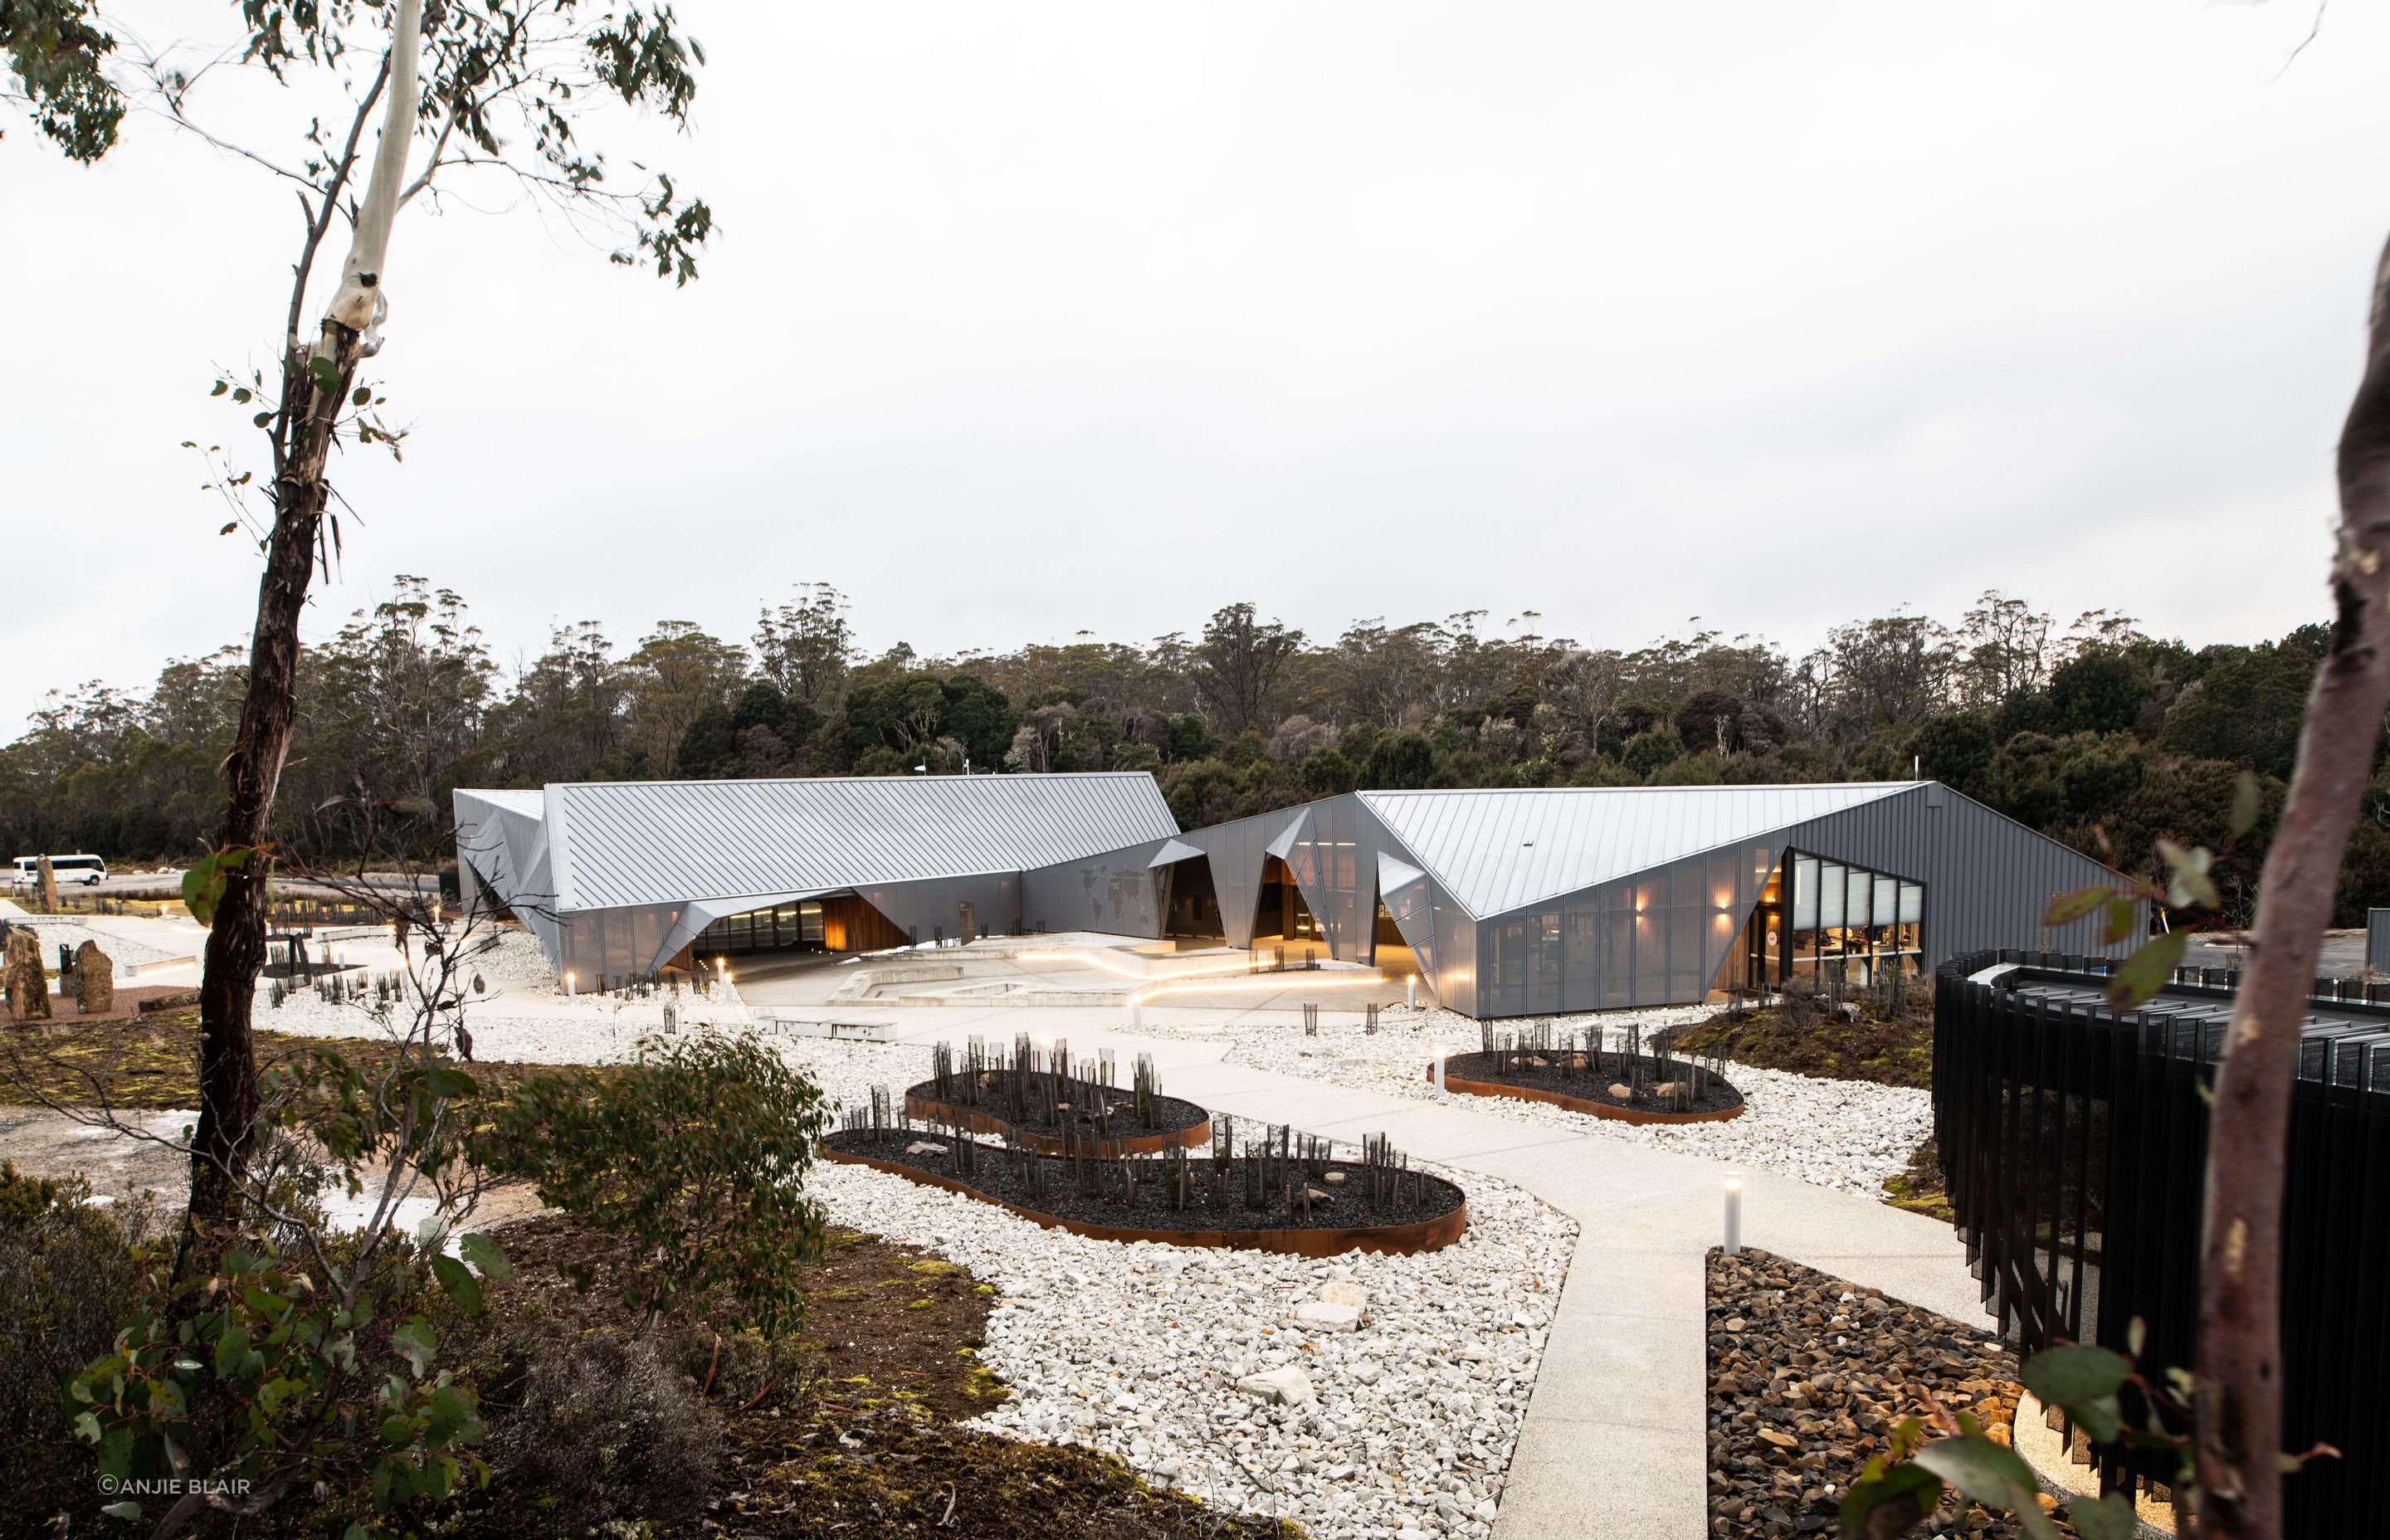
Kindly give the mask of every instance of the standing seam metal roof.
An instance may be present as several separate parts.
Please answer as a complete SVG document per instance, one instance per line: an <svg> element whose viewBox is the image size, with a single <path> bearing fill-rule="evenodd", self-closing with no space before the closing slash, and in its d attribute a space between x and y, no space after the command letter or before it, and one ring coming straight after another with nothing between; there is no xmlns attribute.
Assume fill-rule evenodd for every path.
<svg viewBox="0 0 2390 1540"><path fill-rule="evenodd" d="M1671 861L1915 789L1916 782L1359 792L1362 802L1470 913L1481 918L1664 865Z"/></svg>
<svg viewBox="0 0 2390 1540"><path fill-rule="evenodd" d="M1151 776L1125 773L555 784L543 794L472 792L486 797L539 795L547 808L559 907L578 910L807 891L1029 869L1179 833Z"/></svg>

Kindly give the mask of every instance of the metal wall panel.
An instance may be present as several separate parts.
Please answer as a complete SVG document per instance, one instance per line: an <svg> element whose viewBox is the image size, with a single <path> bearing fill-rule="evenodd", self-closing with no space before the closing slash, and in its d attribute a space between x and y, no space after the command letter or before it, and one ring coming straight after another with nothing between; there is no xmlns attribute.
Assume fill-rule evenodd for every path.
<svg viewBox="0 0 2390 1540"><path fill-rule="evenodd" d="M973 905L976 928L983 934L1010 934L1018 930L1021 918L1022 873L1001 873L855 887L856 894L918 942L930 942L942 934L950 940L961 934L960 904L967 902Z"/></svg>
<svg viewBox="0 0 2390 1540"><path fill-rule="evenodd" d="M1753 840L1683 858L1619 880L1603 883L1482 920L1478 927L1476 997L1484 1016L1510 1016L1613 1009L1698 1001L1718 976L1779 859L1780 845Z"/></svg>
<svg viewBox="0 0 2390 1540"><path fill-rule="evenodd" d="M1893 797L1787 828L1782 839L1796 849L1921 881L1925 886L1922 930L1927 971L1952 956L1990 948L2048 949L2088 956L2126 956L2138 941L2110 946L2102 943L2096 918L2052 929L2041 923L2049 900L2058 893L2117 879L2110 867L1937 783L1908 783Z"/></svg>
<svg viewBox="0 0 2390 1540"><path fill-rule="evenodd" d="M1159 936L1162 912L1161 894L1167 870L1152 868L1150 863L1167 839L1156 839L1107 853L1021 872L1020 920L1056 932L1081 930L1151 939Z"/></svg>
<svg viewBox="0 0 2390 1540"><path fill-rule="evenodd" d="M1644 788L1576 788L1360 792L1356 794L1392 839L1422 856L1416 864L1435 874L1456 899L1482 917L1519 910L1547 900L1900 794L1911 782Z"/></svg>

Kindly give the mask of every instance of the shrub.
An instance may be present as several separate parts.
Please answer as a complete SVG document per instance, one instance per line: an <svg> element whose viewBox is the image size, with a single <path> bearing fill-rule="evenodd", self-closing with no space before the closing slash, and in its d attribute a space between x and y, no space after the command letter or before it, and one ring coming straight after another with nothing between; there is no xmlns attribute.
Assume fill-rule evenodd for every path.
<svg viewBox="0 0 2390 1540"><path fill-rule="evenodd" d="M131 1313L154 1251L147 1202L105 1205L93 1202L82 1177L61 1182L23 1177L10 1165L0 1162L0 1299L7 1303L0 1314L0 1467L12 1472L7 1505L19 1514L49 1513L59 1501L82 1503L90 1491L88 1458L71 1442L62 1408L65 1387L84 1366L109 1350L121 1321Z"/></svg>
<svg viewBox="0 0 2390 1540"><path fill-rule="evenodd" d="M694 1519L711 1490L720 1459L720 1423L683 1368L667 1361L651 1338L625 1339L607 1330L577 1338L558 1329L530 1339L518 1379L490 1391L494 1427L486 1448L508 1534L580 1536L610 1525L642 1521L669 1524Z"/></svg>
<svg viewBox="0 0 2390 1540"><path fill-rule="evenodd" d="M821 1216L802 1189L826 1115L819 1089L773 1054L743 1038L700 1037L663 1045L649 1040L642 1062L599 1074L585 1071L539 1077L515 1092L499 1116L497 1141L501 1162L535 1179L543 1200L632 1243L639 1263L616 1280L631 1306L656 1315L718 1309L717 1325L752 1327L771 1336L795 1329L804 1301L795 1272L825 1253Z"/></svg>
<svg viewBox="0 0 2390 1540"><path fill-rule="evenodd" d="M231 1497L237 1512L261 1512L289 1494L314 1494L351 1538L387 1530L390 1521L418 1499L437 1502L487 1473L469 1451L482 1435L474 1390L445 1368L435 1370L434 1278L469 1311L479 1310L480 1286L457 1262L398 1235L327 1238L321 1228L287 1254L263 1232L236 1238L207 1266L170 1288L158 1268L148 1276L131 1318L107 1351L69 1384L78 1433L97 1448L99 1471L129 1492L164 1477L194 1478ZM203 1494L189 1490L162 1503L166 1534L187 1521ZM505 1263L482 1237L467 1236L466 1254L493 1277L504 1276ZM141 1501L125 1499L102 1510L115 1517L148 1518Z"/></svg>

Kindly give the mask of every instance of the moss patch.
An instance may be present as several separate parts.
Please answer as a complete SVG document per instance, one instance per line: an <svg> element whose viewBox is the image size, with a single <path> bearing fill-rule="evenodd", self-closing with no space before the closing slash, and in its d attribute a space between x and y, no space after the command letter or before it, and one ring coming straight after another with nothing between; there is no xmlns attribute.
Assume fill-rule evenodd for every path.
<svg viewBox="0 0 2390 1540"><path fill-rule="evenodd" d="M1884 1200L1890 1206L1927 1215L1946 1223L1955 1223L1955 1212L1950 1204L1938 1161L1938 1146L1931 1136L1912 1152L1908 1170L1887 1180Z"/></svg>
<svg viewBox="0 0 2390 1540"><path fill-rule="evenodd" d="M62 1016L48 1032L0 1028L0 1104L109 1105L121 1110L159 1110L197 1108L198 1010L186 1007L157 1011L132 1019L94 1021ZM260 1073L299 1059L313 1046L330 1047L367 1072L393 1059L393 1045L382 1039L311 1037L259 1029L254 1035ZM546 1066L475 1063L470 1071L486 1090L498 1093L527 1077L554 1072Z"/></svg>

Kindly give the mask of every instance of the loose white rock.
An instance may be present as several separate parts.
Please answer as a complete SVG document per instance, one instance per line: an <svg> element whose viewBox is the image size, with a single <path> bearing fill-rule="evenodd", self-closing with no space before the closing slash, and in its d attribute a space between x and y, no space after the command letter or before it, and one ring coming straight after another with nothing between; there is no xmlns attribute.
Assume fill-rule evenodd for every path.
<svg viewBox="0 0 2390 1540"><path fill-rule="evenodd" d="M1361 1311L1354 1306L1322 1301L1307 1301L1297 1305L1293 1313L1295 1320L1307 1328L1319 1331L1348 1332L1356 1329L1361 1318Z"/></svg>
<svg viewBox="0 0 2390 1540"><path fill-rule="evenodd" d="M1299 1405L1315 1400L1315 1390L1309 1377L1301 1367L1291 1366L1243 1377L1236 1382L1236 1390L1279 1405Z"/></svg>

